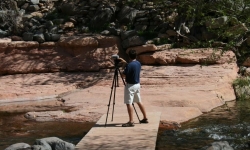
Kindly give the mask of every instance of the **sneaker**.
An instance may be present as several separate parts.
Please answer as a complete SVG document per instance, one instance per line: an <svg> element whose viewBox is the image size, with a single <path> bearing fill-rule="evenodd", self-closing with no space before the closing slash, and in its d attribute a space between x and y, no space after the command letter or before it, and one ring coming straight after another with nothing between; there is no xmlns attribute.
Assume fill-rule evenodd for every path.
<svg viewBox="0 0 250 150"><path fill-rule="evenodd" d="M122 124L122 127L134 127L134 122L126 122L128 123Z"/></svg>
<svg viewBox="0 0 250 150"><path fill-rule="evenodd" d="M148 119L143 119L139 121L141 122L139 123L148 123Z"/></svg>

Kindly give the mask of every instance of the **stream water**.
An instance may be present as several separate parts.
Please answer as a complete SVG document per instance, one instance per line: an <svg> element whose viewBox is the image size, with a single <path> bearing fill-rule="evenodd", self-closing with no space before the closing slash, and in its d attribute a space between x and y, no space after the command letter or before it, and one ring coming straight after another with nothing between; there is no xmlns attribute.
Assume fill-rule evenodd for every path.
<svg viewBox="0 0 250 150"><path fill-rule="evenodd" d="M240 101L242 102L231 101L220 107L216 108L210 112L189 121L181 124L182 128L175 130L164 130L160 129L159 132L156 145L156 150L198 150L210 145L212 142L219 141L226 141L236 150L245 150L250 149L250 101ZM64 140L75 144L79 142L82 137L90 130L94 123L85 123L63 122L41 122L27 121L23 116L23 114L16 114L0 113L0 150L4 149L10 145L15 143L22 142L27 143L32 145L36 139L47 137L55 136Z"/></svg>
<svg viewBox="0 0 250 150"><path fill-rule="evenodd" d="M202 115L197 118L191 120L187 122L180 124L183 126L177 130L160 130L157 141L157 150L163 149L170 150L201 150L210 145L214 142L223 141L227 141L231 147L235 150L246 150L250 149L250 101L234 101L228 102L224 105L220 107L214 109L210 112Z"/></svg>
<svg viewBox="0 0 250 150"><path fill-rule="evenodd" d="M0 150L3 150L9 146L13 144L22 142L27 143L31 145L33 145L36 139L39 139L47 137L57 137L65 141L75 144L77 144L87 133L95 123L91 123L67 122L38 122L26 120L24 117L24 114L18 114L0 113Z"/></svg>

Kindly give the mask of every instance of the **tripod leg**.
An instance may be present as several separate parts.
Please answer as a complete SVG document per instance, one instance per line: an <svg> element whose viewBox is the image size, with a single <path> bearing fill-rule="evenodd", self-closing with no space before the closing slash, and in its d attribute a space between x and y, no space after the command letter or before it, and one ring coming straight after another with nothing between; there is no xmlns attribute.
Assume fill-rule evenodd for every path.
<svg viewBox="0 0 250 150"><path fill-rule="evenodd" d="M132 103L134 109L136 113L137 117L139 121L140 124L140 120L137 112L135 108L134 103Z"/></svg>
<svg viewBox="0 0 250 150"><path fill-rule="evenodd" d="M119 68L117 68L116 71L116 79L117 87L119 87L118 76L118 72Z"/></svg>
<svg viewBox="0 0 250 150"><path fill-rule="evenodd" d="M115 80L115 76L117 75L114 74L112 85L111 90L109 101L108 106L107 104L108 108L106 118L105 126L106 128L107 121L109 110L111 100L114 86Z"/></svg>
<svg viewBox="0 0 250 150"><path fill-rule="evenodd" d="M112 117L111 121L113 121L114 110L115 100L116 93L116 89L118 82L118 69L117 71L118 67L115 71L115 76L114 89L113 102L113 106Z"/></svg>
<svg viewBox="0 0 250 150"><path fill-rule="evenodd" d="M126 84L123 78L122 77L121 71L119 69L118 67L118 69L119 73L122 79L124 85L126 85Z"/></svg>

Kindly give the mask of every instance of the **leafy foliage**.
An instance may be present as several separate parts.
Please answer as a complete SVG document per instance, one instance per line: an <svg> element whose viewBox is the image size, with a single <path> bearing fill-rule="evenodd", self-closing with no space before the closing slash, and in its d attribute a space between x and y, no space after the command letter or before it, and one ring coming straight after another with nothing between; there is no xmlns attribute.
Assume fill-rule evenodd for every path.
<svg viewBox="0 0 250 150"><path fill-rule="evenodd" d="M151 39L156 38L158 33L153 31L138 31L138 35L141 36L142 36L146 39Z"/></svg>
<svg viewBox="0 0 250 150"><path fill-rule="evenodd" d="M250 86L250 78L248 77L240 77L242 78L237 78L233 83L233 84L235 91L237 99L238 100L240 101L249 99L250 97L249 88L250 90L249 84Z"/></svg>
<svg viewBox="0 0 250 150"><path fill-rule="evenodd" d="M178 17L183 19L184 21L193 20L192 27L194 30L198 27L204 26L210 34L214 35L213 39L204 40L200 40L197 42L193 42L186 46L189 48L206 47L211 47L214 41L220 41L227 44L223 47L223 51L232 50L235 52L239 64L243 62L246 58L250 56L249 50L242 43L246 40L247 36L247 32L241 30L245 28L247 30L250 26L250 0L187 0L189 1L183 0L177 0L178 6ZM222 27L222 25L216 28L212 28L206 27L206 22L213 23L214 19L220 17L224 17L222 16L227 16L227 21Z"/></svg>
<svg viewBox="0 0 250 150"><path fill-rule="evenodd" d="M1 3L0 1L0 12L1 10L0 19L1 20L0 23L5 24L6 27L9 27L14 34L18 34L22 31L20 31L22 27L19 23L21 19L20 20L19 13L17 7L17 3L15 1L11 0L7 2L8 3L2 1Z"/></svg>
<svg viewBox="0 0 250 150"><path fill-rule="evenodd" d="M249 77L240 77L242 78L237 78L233 83L234 86L237 86L242 87L250 85L250 81Z"/></svg>

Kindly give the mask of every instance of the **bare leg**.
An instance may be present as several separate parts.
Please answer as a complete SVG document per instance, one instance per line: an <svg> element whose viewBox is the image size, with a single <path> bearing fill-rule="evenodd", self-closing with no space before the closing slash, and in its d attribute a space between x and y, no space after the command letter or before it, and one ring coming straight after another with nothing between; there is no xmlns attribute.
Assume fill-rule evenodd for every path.
<svg viewBox="0 0 250 150"><path fill-rule="evenodd" d="M147 119L145 108L141 102L139 102L137 103L143 115L143 119Z"/></svg>
<svg viewBox="0 0 250 150"><path fill-rule="evenodd" d="M133 112L132 105L130 104L125 104L127 105L127 109L129 117L129 122L134 122L133 119Z"/></svg>

